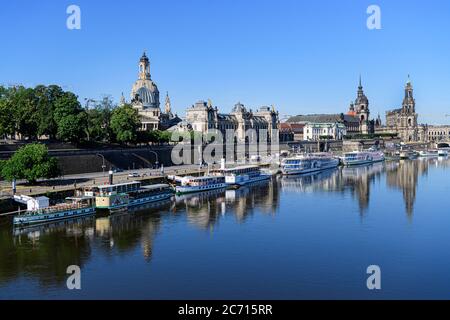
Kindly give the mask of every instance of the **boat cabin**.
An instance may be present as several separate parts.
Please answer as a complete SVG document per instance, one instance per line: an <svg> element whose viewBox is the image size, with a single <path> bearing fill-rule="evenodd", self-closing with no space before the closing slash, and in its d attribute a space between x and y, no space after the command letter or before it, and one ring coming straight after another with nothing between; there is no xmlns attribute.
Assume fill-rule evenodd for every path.
<svg viewBox="0 0 450 320"><path fill-rule="evenodd" d="M97 187L86 188L84 192L84 196L107 196L119 194L123 194L138 191L141 187L141 182L133 181L130 182L115 184L110 185L110 184L95 186Z"/></svg>

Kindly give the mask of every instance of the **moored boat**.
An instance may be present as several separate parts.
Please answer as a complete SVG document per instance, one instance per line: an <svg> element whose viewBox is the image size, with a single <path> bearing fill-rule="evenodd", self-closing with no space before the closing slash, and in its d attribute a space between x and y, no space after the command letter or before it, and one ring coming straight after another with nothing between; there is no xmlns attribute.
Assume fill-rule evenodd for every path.
<svg viewBox="0 0 450 320"><path fill-rule="evenodd" d="M75 197L70 197L66 198L66 203L63 203L50 206L48 197L41 197L35 198L24 196L15 197L15 199L22 203L27 202L27 211L21 212L13 218L13 226L24 226L34 224L44 223L66 219L80 217L95 214L94 197L87 196Z"/></svg>
<svg viewBox="0 0 450 320"><path fill-rule="evenodd" d="M85 190L85 195L94 196L96 200L96 208L116 211L117 210L123 210L133 206L159 201L165 200L169 198L173 195L173 191L168 184L161 184L145 186L141 186L141 182L135 181L130 182L102 185L90 188Z"/></svg>
<svg viewBox="0 0 450 320"><path fill-rule="evenodd" d="M227 185L225 181L225 177L222 175L213 176L215 175L209 175L205 176L197 177L190 176L184 177L177 179L180 183L175 188L177 194L193 193L211 190L217 189L226 188Z"/></svg>
<svg viewBox="0 0 450 320"><path fill-rule="evenodd" d="M437 150L423 150L419 151L419 156L422 157L438 157L439 155L439 151Z"/></svg>
<svg viewBox="0 0 450 320"><path fill-rule="evenodd" d="M449 153L448 154L448 150L444 149L439 149L438 152L438 156L441 157L447 157Z"/></svg>
<svg viewBox="0 0 450 320"><path fill-rule="evenodd" d="M338 167L339 165L339 159L335 157L330 154L324 153L318 153L314 154L298 155L292 157L286 158L282 160L281 165L282 175L293 175L313 173Z"/></svg>
<svg viewBox="0 0 450 320"><path fill-rule="evenodd" d="M269 180L271 177L271 175L267 173L261 171L261 168L257 165L248 165L244 166L240 166L233 168L224 168L217 171L218 174L225 176L225 183L229 186L237 186L237 187L241 186L260 181Z"/></svg>
<svg viewBox="0 0 450 320"><path fill-rule="evenodd" d="M399 154L399 158L402 160L414 159L418 157L419 154L416 152L412 150L402 150L397 154Z"/></svg>
<svg viewBox="0 0 450 320"><path fill-rule="evenodd" d="M383 152L379 151L353 151L355 152L351 152L347 153L341 158L342 162L345 166L360 165L368 164L385 161L385 156Z"/></svg>
<svg viewBox="0 0 450 320"><path fill-rule="evenodd" d="M129 193L129 200L128 207L137 206L149 203L157 202L169 199L174 195L173 189L167 184L153 184L155 185L142 186L137 190Z"/></svg>

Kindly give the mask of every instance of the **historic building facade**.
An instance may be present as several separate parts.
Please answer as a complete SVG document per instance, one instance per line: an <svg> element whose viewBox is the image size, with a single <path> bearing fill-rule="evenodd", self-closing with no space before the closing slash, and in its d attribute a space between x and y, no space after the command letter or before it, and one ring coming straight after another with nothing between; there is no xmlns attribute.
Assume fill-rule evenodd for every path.
<svg viewBox="0 0 450 320"><path fill-rule="evenodd" d="M210 131L217 130L225 134L227 130L234 130L237 140L244 141L246 137L247 130L254 129L259 137L261 130L267 130L268 139L274 136L279 123L278 114L273 108L266 107L262 107L256 112L249 110L241 103L237 103L229 114L220 113L217 107L212 105L210 99L208 102L200 101L196 103L186 111L186 121L194 131L203 132L205 133Z"/></svg>
<svg viewBox="0 0 450 320"><path fill-rule="evenodd" d="M418 125L418 115L416 112L416 105L413 93L413 87L409 77L405 87L405 93L401 108L392 110L386 112L386 126L385 131L395 133L405 142L424 142L428 141L427 132L428 129L426 125Z"/></svg>
<svg viewBox="0 0 450 320"><path fill-rule="evenodd" d="M450 125L439 125L433 126L429 125L427 129L427 133L426 133L428 141L439 143L442 142L450 142Z"/></svg>
<svg viewBox="0 0 450 320"><path fill-rule="evenodd" d="M375 121L370 119L369 100L365 94L363 88L361 78L359 80L359 84L355 101L351 101L349 109L347 113L329 114L318 114L300 115L291 117L286 121L290 124L299 124L305 126L309 124L311 128L316 127L315 131L317 131L319 127L334 128L337 134L330 134L335 138L340 139L344 138L342 134L346 135L367 134L374 133L376 127L381 125L381 120L379 119ZM312 139L311 133L309 134L304 133L304 140ZM328 134L324 134L323 136L328 136Z"/></svg>
<svg viewBox="0 0 450 320"><path fill-rule="evenodd" d="M145 52L144 52L139 61L139 67L138 80L133 84L130 96L131 100L131 105L138 111L142 126L142 130L164 130L176 124L181 121L177 116L172 114L170 98L167 93L166 95L164 112L161 112L160 105L160 94L157 85L151 80L150 65L150 61ZM125 104L126 101L122 94L121 105Z"/></svg>
<svg viewBox="0 0 450 320"><path fill-rule="evenodd" d="M324 139L338 140L342 140L347 133L345 125L342 123L337 122L335 123L309 123L305 125L304 130L304 140L313 141L318 141Z"/></svg>

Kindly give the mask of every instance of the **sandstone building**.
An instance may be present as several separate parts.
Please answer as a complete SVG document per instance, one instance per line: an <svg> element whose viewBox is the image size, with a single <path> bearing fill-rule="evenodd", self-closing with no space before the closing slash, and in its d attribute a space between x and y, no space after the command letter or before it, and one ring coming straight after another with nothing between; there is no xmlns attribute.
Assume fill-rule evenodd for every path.
<svg viewBox="0 0 450 320"><path fill-rule="evenodd" d="M176 116L172 114L170 98L166 93L164 113L160 110L160 94L157 85L151 80L150 63L145 51L139 61L139 67L138 80L133 84L130 96L131 100L131 105L138 111L142 126L142 130L164 130L176 124L182 120ZM121 103L122 105L126 103L125 99L122 94Z"/></svg>

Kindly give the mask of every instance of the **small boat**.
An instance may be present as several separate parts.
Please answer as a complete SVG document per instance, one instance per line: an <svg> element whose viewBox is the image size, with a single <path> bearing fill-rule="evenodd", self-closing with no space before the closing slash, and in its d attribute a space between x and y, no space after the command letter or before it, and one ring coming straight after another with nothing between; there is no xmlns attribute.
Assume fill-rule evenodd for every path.
<svg viewBox="0 0 450 320"><path fill-rule="evenodd" d="M227 186L224 175L216 175L218 176L210 175L198 177L189 176L176 179L180 184L175 187L176 193L179 194L183 194L199 192L217 189L226 188Z"/></svg>
<svg viewBox="0 0 450 320"><path fill-rule="evenodd" d="M439 149L438 152L438 156L441 157L447 157L449 153L448 154L448 150L444 149Z"/></svg>
<svg viewBox="0 0 450 320"><path fill-rule="evenodd" d="M252 183L270 179L271 175L267 173L261 171L261 168L257 165L247 165L245 166L241 166L233 168L224 168L220 169L215 173L217 174L225 176L225 181L228 186L233 186L238 187Z"/></svg>
<svg viewBox="0 0 450 320"><path fill-rule="evenodd" d="M317 153L313 154L298 155L291 157L283 159L281 163L281 169L283 175L295 175L312 173L330 169L338 167L340 162L338 158L326 153Z"/></svg>
<svg viewBox="0 0 450 320"><path fill-rule="evenodd" d="M60 220L85 216L95 214L94 197L87 196L75 197L70 197L66 198L66 203L63 203L50 206L48 197L39 197L35 198L24 196L20 196L15 199L22 203L27 202L27 211L20 213L13 218L13 226L23 226Z"/></svg>
<svg viewBox="0 0 450 320"><path fill-rule="evenodd" d="M379 151L353 151L355 152L350 152L345 154L341 159L343 163L345 166L360 165L368 164L385 161L385 156L383 152Z"/></svg>
<svg viewBox="0 0 450 320"><path fill-rule="evenodd" d="M438 157L439 155L439 154L438 150L421 150L423 151L419 151L419 156L422 157Z"/></svg>

